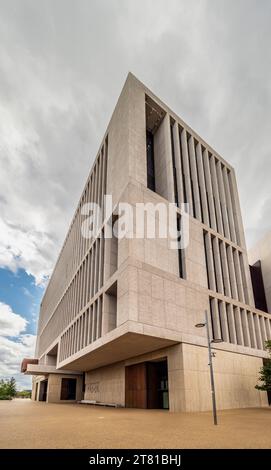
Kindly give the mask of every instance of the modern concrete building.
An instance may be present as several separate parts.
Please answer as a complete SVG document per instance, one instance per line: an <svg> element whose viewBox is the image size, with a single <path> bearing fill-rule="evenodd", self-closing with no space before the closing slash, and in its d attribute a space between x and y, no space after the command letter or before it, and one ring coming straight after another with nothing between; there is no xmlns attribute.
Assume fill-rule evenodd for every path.
<svg viewBox="0 0 271 470"><path fill-rule="evenodd" d="M271 313L271 232L269 232L254 246L250 249L248 253L251 272L252 283L253 291L254 291L255 305L259 308L268 312Z"/></svg>
<svg viewBox="0 0 271 470"><path fill-rule="evenodd" d="M156 96L131 74L129 73L83 191L41 305L35 361L23 364L24 373L33 375L33 398L52 402L82 399L130 407L151 408L168 408L172 411L194 411L211 409L211 403L208 358L205 328L197 329L194 325L204 320L204 310L208 310L209 320L213 339L223 338L223 343L214 344L214 368L218 408L252 407L267 405L266 393L255 390L259 370L266 355L263 342L271 336L271 316L255 308L247 253L234 169L213 149ZM184 250L172 249L167 238L105 238L105 223L101 222L99 236L91 239L82 238L80 227L86 216L81 214L81 208L86 202L95 201L102 205L104 194L111 194L114 208L121 202L129 202L134 208L136 203L176 203L178 207L175 223L180 227L182 214L179 208L183 202L189 202L189 246ZM114 214L110 223L118 217Z"/></svg>

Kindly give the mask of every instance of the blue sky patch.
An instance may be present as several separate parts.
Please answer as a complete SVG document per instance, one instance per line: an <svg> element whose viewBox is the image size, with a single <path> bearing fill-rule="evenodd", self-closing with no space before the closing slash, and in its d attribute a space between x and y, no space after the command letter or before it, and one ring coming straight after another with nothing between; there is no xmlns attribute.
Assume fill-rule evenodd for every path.
<svg viewBox="0 0 271 470"><path fill-rule="evenodd" d="M37 323L40 304L45 288L35 285L35 280L33 276L26 273L23 269L19 269L16 273L14 273L8 269L0 268L0 301L10 306L14 312L27 319L28 323L25 333L30 334L36 334Z"/></svg>

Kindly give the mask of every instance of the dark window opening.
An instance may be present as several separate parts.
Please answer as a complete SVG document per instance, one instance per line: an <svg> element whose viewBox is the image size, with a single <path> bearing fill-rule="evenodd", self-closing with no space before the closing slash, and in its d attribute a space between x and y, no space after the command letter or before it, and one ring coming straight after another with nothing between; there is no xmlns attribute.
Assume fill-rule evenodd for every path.
<svg viewBox="0 0 271 470"><path fill-rule="evenodd" d="M230 304L226 303L226 318L228 327L229 341L229 342L234 344L235 343L233 333L231 326L230 326L232 321L231 318L231 310L230 312L231 307Z"/></svg>
<svg viewBox="0 0 271 470"><path fill-rule="evenodd" d="M154 140L152 132L151 132L147 130L146 133L146 139L147 159L147 187L153 191L155 191L155 172L154 151Z"/></svg>
<svg viewBox="0 0 271 470"><path fill-rule="evenodd" d="M219 241L219 256L221 268L222 280L223 290L223 294L226 294L225 281L226 274L225 270L225 266L224 268L222 260L223 259L222 250L222 241ZM226 263L226 260L225 261Z"/></svg>
<svg viewBox="0 0 271 470"><path fill-rule="evenodd" d="M217 264L218 260L215 260L214 251L214 237L211 236L211 247L213 263L214 271L215 289L217 293L218 291L219 293L218 288L217 269Z"/></svg>
<svg viewBox="0 0 271 470"><path fill-rule="evenodd" d="M222 208L222 204L220 201L220 209L221 215L222 227L222 231L223 231L222 235L225 236L225 225L223 212Z"/></svg>
<svg viewBox="0 0 271 470"><path fill-rule="evenodd" d="M223 341L225 341L226 338L225 338L223 334L222 321L222 301L218 300L218 313L220 332L220 336Z"/></svg>
<svg viewBox="0 0 271 470"><path fill-rule="evenodd" d="M62 377L61 386L61 395L60 399L63 400L75 400L76 398L76 387L77 379L63 378Z"/></svg>
<svg viewBox="0 0 271 470"><path fill-rule="evenodd" d="M263 311L268 312L264 285L263 280L261 264L261 262L259 259L254 265L250 266L250 271L253 291L255 304L255 307Z"/></svg>
<svg viewBox="0 0 271 470"><path fill-rule="evenodd" d="M47 400L47 393L48 385L48 381L47 379L40 382L39 397L39 401L43 401L46 402Z"/></svg>
<svg viewBox="0 0 271 470"><path fill-rule="evenodd" d="M205 261L206 265L206 269L207 279L208 289L211 289L210 281L209 268L207 252L207 241L208 233L204 231L203 233L204 245Z"/></svg>
<svg viewBox="0 0 271 470"><path fill-rule="evenodd" d="M214 317L213 309L213 305L214 299L210 297L209 298L209 304L210 312L211 326L210 324L211 328L211 335L210 333L211 339L214 339L214 324L213 315Z"/></svg>
<svg viewBox="0 0 271 470"><path fill-rule="evenodd" d="M178 254L179 270L179 274L180 278L185 278L185 258L184 249L183 249L179 246L178 247ZM178 215L177 218L177 226L178 237L177 239L179 245L180 243L181 239L181 235L179 235L181 232L181 216Z"/></svg>
<svg viewBox="0 0 271 470"><path fill-rule="evenodd" d="M215 215L216 227L217 227L216 230L219 231L218 223L217 210L215 197L213 195L214 214Z"/></svg>
<svg viewBox="0 0 271 470"><path fill-rule="evenodd" d="M208 218L210 226L210 227L214 228L212 226L212 222L210 214L210 202L209 200L210 196L207 190L206 194L207 206L208 214Z"/></svg>

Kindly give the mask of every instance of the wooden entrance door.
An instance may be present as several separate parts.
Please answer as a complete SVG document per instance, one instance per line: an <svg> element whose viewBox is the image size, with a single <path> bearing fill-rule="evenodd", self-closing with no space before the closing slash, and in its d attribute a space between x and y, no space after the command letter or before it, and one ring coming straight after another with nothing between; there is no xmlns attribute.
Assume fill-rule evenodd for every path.
<svg viewBox="0 0 271 470"><path fill-rule="evenodd" d="M125 406L129 408L147 408L147 376L146 363L139 363L125 368Z"/></svg>

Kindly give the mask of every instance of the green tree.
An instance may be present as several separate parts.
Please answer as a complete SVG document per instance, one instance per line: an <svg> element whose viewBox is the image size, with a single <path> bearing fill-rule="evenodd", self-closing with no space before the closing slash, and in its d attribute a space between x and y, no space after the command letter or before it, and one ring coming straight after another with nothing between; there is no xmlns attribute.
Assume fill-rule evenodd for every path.
<svg viewBox="0 0 271 470"><path fill-rule="evenodd" d="M8 381L8 390L9 396L13 397L12 398L16 396L16 381L14 377L10 377L12 378Z"/></svg>
<svg viewBox="0 0 271 470"><path fill-rule="evenodd" d="M265 348L268 352L270 356L269 358L264 361L264 365L263 366L260 370L259 380L260 384L258 384L254 387L258 390L265 391L271 391L271 340L269 340L265 342Z"/></svg>
<svg viewBox="0 0 271 470"><path fill-rule="evenodd" d="M11 379L7 380L1 379L0 382L0 399L3 400L12 399L15 395L16 397L16 382L14 378L12 377Z"/></svg>

